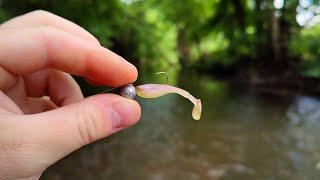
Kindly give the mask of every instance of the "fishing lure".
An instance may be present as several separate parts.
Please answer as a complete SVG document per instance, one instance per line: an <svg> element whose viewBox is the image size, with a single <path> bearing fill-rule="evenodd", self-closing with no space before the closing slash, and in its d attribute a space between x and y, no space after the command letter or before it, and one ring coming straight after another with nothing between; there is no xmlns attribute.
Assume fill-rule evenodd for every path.
<svg viewBox="0 0 320 180"><path fill-rule="evenodd" d="M170 85L162 84L148 84L140 85L135 87L131 84L130 84L123 86L120 92L120 95L124 97L132 99L137 95L143 98L157 98L164 95L171 93L175 93L180 95L190 100L194 105L192 112L192 117L196 120L200 120L201 116L202 107L201 100L196 98L193 96L188 92L184 90Z"/></svg>

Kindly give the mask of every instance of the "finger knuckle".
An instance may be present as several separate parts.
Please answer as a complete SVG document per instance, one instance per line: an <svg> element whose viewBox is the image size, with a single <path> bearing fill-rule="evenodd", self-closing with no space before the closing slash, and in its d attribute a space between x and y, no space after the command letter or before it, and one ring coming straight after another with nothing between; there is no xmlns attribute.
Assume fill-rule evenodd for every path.
<svg viewBox="0 0 320 180"><path fill-rule="evenodd" d="M50 56L50 51L49 51L53 41L56 37L55 36L56 33L54 33L59 31L55 28L50 26L42 26L38 28L38 29L40 40L38 41L42 43L42 48L43 58L41 59L44 59L43 64L44 62L44 66L50 66L51 61Z"/></svg>
<svg viewBox="0 0 320 180"><path fill-rule="evenodd" d="M68 73L62 72L62 74L70 79L70 82L74 82L72 84L72 88L74 88L75 92L82 92L81 89L80 85L78 84L72 76L73 75L71 75Z"/></svg>
<svg viewBox="0 0 320 180"><path fill-rule="evenodd" d="M38 10L33 11L30 13L36 16L40 17L44 19L49 18L50 19L53 15L53 14L47 11L40 9Z"/></svg>

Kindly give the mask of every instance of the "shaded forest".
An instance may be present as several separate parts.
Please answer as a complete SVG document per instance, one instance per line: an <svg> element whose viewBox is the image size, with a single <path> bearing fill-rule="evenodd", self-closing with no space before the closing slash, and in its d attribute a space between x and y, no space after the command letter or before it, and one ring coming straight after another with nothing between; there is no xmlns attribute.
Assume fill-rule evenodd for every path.
<svg viewBox="0 0 320 180"><path fill-rule="evenodd" d="M203 1L197 0L181 0L177 1L165 0L69 0L62 1L56 0L48 1L38 0L1 0L0 19L4 21L10 18L33 10L40 9L49 11L66 18L80 25L96 36L103 45L113 50L139 67L156 67L165 70L172 67L183 68L190 68L203 73L208 73L218 77L228 77L239 83L243 83L270 86L287 86L297 88L304 88L313 91L319 91L318 83L320 76L320 25L320 2L316 0L210 0Z"/></svg>

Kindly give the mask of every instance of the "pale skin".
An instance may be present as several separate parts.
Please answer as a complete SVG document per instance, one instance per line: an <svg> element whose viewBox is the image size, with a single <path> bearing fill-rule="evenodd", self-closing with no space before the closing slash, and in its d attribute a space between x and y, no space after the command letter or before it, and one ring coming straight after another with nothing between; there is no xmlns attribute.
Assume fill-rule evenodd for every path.
<svg viewBox="0 0 320 180"><path fill-rule="evenodd" d="M84 98L79 87L70 74L82 76L92 83L117 87L134 82L137 78L137 69L121 57L101 46L95 37L79 26L65 19L45 11L34 11L8 21L0 26L0 167L0 179L38 179L46 168L65 156L83 146L122 130L134 124L139 120L141 112L140 107L136 101L112 94L103 94Z"/></svg>

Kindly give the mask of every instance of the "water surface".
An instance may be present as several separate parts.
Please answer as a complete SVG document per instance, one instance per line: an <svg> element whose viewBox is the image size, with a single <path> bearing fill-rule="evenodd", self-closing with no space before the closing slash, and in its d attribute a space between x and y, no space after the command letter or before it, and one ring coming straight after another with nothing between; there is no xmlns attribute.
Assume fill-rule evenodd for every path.
<svg viewBox="0 0 320 180"><path fill-rule="evenodd" d="M205 179L242 179L246 180L255 179L288 179L292 180L319 179L320 171L316 169L316 165L320 160L320 100L314 97L306 96L284 92L278 93L263 92L252 89L244 89L217 81L207 76L202 76L189 73L171 73L169 83L182 87L201 99L203 104L203 115L201 121L194 121L191 116L192 104L178 95L169 95L153 100L138 99L142 107L142 119L137 125L127 130L76 151L47 170L42 179L120 179L124 180L129 179L153 180L182 179L190 180ZM160 80L152 74L146 72L139 75L142 82L153 83Z"/></svg>

